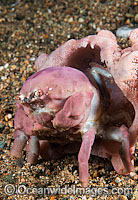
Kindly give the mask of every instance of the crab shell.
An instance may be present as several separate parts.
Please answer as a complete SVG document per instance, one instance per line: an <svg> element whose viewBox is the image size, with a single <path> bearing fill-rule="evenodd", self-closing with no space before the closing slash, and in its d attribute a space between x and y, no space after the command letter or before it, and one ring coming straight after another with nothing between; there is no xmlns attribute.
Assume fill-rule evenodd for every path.
<svg viewBox="0 0 138 200"><path fill-rule="evenodd" d="M76 130L77 129L81 128L86 121L88 117L90 112L91 102L95 89L90 83L86 76L81 72L75 69L67 67L62 67L62 69L57 67L47 68L31 76L24 84L20 92L20 96L21 100L17 104L17 110L15 118L15 129L17 130L19 129L24 131L28 135L35 135L39 134L41 138L42 137L47 138L46 134L42 134L45 136L42 136L40 132L47 128L49 130L48 132L52 131L51 126L57 129L62 129L61 132L77 126ZM41 91L41 96L34 95L35 93ZM65 142L63 133L63 135L60 142ZM48 125L51 127L46 127L48 121L53 121ZM64 108L65 113L60 112ZM50 138L53 132L49 135ZM53 133L54 131L56 132L54 128Z"/></svg>

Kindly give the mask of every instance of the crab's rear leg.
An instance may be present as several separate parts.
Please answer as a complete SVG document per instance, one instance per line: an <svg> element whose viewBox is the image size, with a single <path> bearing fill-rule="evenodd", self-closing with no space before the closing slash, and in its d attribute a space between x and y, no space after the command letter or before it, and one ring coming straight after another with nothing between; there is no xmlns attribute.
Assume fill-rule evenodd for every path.
<svg viewBox="0 0 138 200"><path fill-rule="evenodd" d="M127 174L131 172L132 171L134 171L134 167L131 162L131 158L132 158L130 151L129 132L128 134L127 128L123 125L119 128L111 127L103 136L104 139L109 140L115 141L121 143L121 145L119 149L118 150L119 155L123 163L124 167L124 169L121 169L119 172L117 169L118 173L123 174ZM113 162L116 160L112 159L112 163L115 168L116 164Z"/></svg>
<svg viewBox="0 0 138 200"><path fill-rule="evenodd" d="M121 129L120 134L121 132L121 143L122 145L119 151L119 154L121 158L125 168L122 173L125 174L127 174L133 171L134 171L134 167L131 162L131 159L132 157L130 153L130 147L129 134L126 127L122 125L120 129Z"/></svg>
<svg viewBox="0 0 138 200"><path fill-rule="evenodd" d="M78 157L79 165L79 174L80 180L82 183L82 187L87 187L88 183L89 176L88 169L88 161L90 156L91 150L91 148L93 144L95 136L96 130L97 129L93 128L91 129L84 134L83 139L79 153Z"/></svg>
<svg viewBox="0 0 138 200"><path fill-rule="evenodd" d="M105 84L101 77L101 76L109 78L112 78L111 72L110 74L107 70L100 68L100 64L99 67L95 66L93 66L94 64L93 65L92 63L91 68L92 66L91 73L93 76L95 80L99 86L101 90L101 92L105 92L104 91L106 88Z"/></svg>
<svg viewBox="0 0 138 200"><path fill-rule="evenodd" d="M104 82L103 77L110 78L112 78L112 75L106 70L102 68L103 67L99 65L94 63L90 63L91 68L90 72L97 84L99 88L102 99L103 97L104 106L107 107L108 107L110 103L109 99L110 101L110 97L109 92L105 84L105 80Z"/></svg>
<svg viewBox="0 0 138 200"><path fill-rule="evenodd" d="M21 157L22 155L22 151L26 145L27 143L28 137L23 131L17 130L15 132L15 138L11 151L11 155L17 157Z"/></svg>
<svg viewBox="0 0 138 200"><path fill-rule="evenodd" d="M32 164L36 164L38 162L38 158L40 153L40 146L39 141L37 137L38 136L31 136L29 140L29 143L27 149L27 162Z"/></svg>

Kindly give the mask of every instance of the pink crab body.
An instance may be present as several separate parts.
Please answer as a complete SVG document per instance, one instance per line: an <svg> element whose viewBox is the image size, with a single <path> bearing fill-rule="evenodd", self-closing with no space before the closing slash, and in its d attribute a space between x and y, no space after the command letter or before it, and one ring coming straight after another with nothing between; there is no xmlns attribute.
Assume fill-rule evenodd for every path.
<svg viewBox="0 0 138 200"><path fill-rule="evenodd" d="M94 94L95 89L90 83L86 77L80 72L74 69L68 67L64 67L60 70L59 67L49 68L35 74L30 77L25 83L22 88L20 93L20 97L23 102L18 104L17 107L23 111L25 118L32 116L27 119L23 120L18 117L15 117L15 129L22 129L22 127L27 128L25 131L29 135L35 135L35 131L41 130L46 123L52 120L53 127L58 129L63 128L60 132L65 131L72 127L79 126L81 127L88 117L90 111L91 101ZM64 113L62 110L64 106ZM40 90L41 94L38 94ZM28 124L26 127L26 122ZM82 105L80 108L80 104ZM18 115L18 109L17 113ZM50 124L49 127L50 130Z"/></svg>
<svg viewBox="0 0 138 200"><path fill-rule="evenodd" d="M73 142L81 142L81 136L83 136L85 143L82 148L82 152L80 154L80 174L82 174L82 180L81 180L85 186L88 180L88 160L95 135L96 131L94 126L94 122L99 118L100 114L100 106L98 98L98 91L91 84L86 76L81 72L75 69L67 67L55 67L51 68L47 68L31 76L24 84L22 88L19 96L19 100L17 104L17 110L15 118L15 139L11 154L18 157L21 156L21 153L29 138L28 155L28 162L32 163L36 162L39 155L40 150L39 140L43 139L48 141L49 143L66 144ZM87 157L86 159L85 155L85 151L83 154L83 149L88 147ZM83 158L85 157L85 162L85 167L81 167L83 164ZM87 176L83 175L84 171L86 171ZM94 104L96 106L91 106ZM85 134L85 130L87 130Z"/></svg>

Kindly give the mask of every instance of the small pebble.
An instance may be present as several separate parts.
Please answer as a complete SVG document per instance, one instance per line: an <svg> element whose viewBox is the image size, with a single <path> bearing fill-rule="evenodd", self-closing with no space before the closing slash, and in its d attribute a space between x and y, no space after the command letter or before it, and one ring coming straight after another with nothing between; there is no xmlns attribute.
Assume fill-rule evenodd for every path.
<svg viewBox="0 0 138 200"><path fill-rule="evenodd" d="M5 68L3 66L0 66L0 71L1 71Z"/></svg>
<svg viewBox="0 0 138 200"><path fill-rule="evenodd" d="M73 22L73 17L70 17L68 20L69 23Z"/></svg>
<svg viewBox="0 0 138 200"><path fill-rule="evenodd" d="M0 129L3 129L4 128L4 124L0 122Z"/></svg>
<svg viewBox="0 0 138 200"><path fill-rule="evenodd" d="M7 142L7 143L8 148L11 144L11 140L10 138Z"/></svg>
<svg viewBox="0 0 138 200"><path fill-rule="evenodd" d="M37 58L34 57L30 58L30 61L35 61L35 59Z"/></svg>
<svg viewBox="0 0 138 200"><path fill-rule="evenodd" d="M4 68L7 68L9 65L7 62L4 66Z"/></svg>
<svg viewBox="0 0 138 200"><path fill-rule="evenodd" d="M30 59L30 56L28 55L26 55L26 59Z"/></svg>
<svg viewBox="0 0 138 200"><path fill-rule="evenodd" d="M12 118L12 115L11 114L7 114L6 116L5 114L5 121L7 121Z"/></svg>
<svg viewBox="0 0 138 200"><path fill-rule="evenodd" d="M121 179L118 177L116 177L115 182L117 183L121 182Z"/></svg>
<svg viewBox="0 0 138 200"><path fill-rule="evenodd" d="M11 129L13 126L13 121L9 121L8 124Z"/></svg>
<svg viewBox="0 0 138 200"><path fill-rule="evenodd" d="M11 68L13 70L15 70L16 69L16 65L12 65Z"/></svg>
<svg viewBox="0 0 138 200"><path fill-rule="evenodd" d="M4 81L8 78L4 76L1 76L1 80Z"/></svg>
<svg viewBox="0 0 138 200"><path fill-rule="evenodd" d="M3 84L0 84L0 90L3 90L4 87Z"/></svg>
<svg viewBox="0 0 138 200"><path fill-rule="evenodd" d="M126 22L127 26L128 25L131 23L130 19L127 19Z"/></svg>
<svg viewBox="0 0 138 200"><path fill-rule="evenodd" d="M137 200L138 196L138 190L137 187L133 194L133 198L131 199Z"/></svg>
<svg viewBox="0 0 138 200"><path fill-rule="evenodd" d="M3 149L5 144L5 141L0 141L0 149Z"/></svg>
<svg viewBox="0 0 138 200"><path fill-rule="evenodd" d="M83 18L79 18L79 22L82 23L84 22L84 19Z"/></svg>
<svg viewBox="0 0 138 200"><path fill-rule="evenodd" d="M26 79L26 77L23 76L22 79L23 83Z"/></svg>
<svg viewBox="0 0 138 200"><path fill-rule="evenodd" d="M135 172L130 172L130 176L133 177L137 175Z"/></svg>
<svg viewBox="0 0 138 200"><path fill-rule="evenodd" d="M8 121L8 118L6 114L5 117L5 121Z"/></svg>
<svg viewBox="0 0 138 200"><path fill-rule="evenodd" d="M96 29L96 26L94 22L92 25L93 29Z"/></svg>
<svg viewBox="0 0 138 200"><path fill-rule="evenodd" d="M11 119L12 117L12 115L11 114L7 114L8 119Z"/></svg>
<svg viewBox="0 0 138 200"><path fill-rule="evenodd" d="M134 18L135 22L138 23L138 14L136 14Z"/></svg>
<svg viewBox="0 0 138 200"><path fill-rule="evenodd" d="M3 22L5 22L5 18L0 18L0 23Z"/></svg>
<svg viewBox="0 0 138 200"><path fill-rule="evenodd" d="M122 27L121 27L117 29L116 34L117 37L121 37L128 38L129 37L132 30L134 30L134 28L130 28L126 26Z"/></svg>
<svg viewBox="0 0 138 200"><path fill-rule="evenodd" d="M117 197L117 200L128 200L128 198L124 195L120 195L118 199Z"/></svg>
<svg viewBox="0 0 138 200"><path fill-rule="evenodd" d="M98 174L98 171L96 169L93 174L93 178L97 178Z"/></svg>
<svg viewBox="0 0 138 200"><path fill-rule="evenodd" d="M21 180L21 183L26 181L25 180L23 177Z"/></svg>

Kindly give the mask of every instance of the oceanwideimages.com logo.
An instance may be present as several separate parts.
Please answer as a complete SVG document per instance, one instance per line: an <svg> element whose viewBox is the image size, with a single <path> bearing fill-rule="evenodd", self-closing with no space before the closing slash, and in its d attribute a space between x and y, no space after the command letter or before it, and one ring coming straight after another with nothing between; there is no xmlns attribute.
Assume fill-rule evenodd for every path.
<svg viewBox="0 0 138 200"><path fill-rule="evenodd" d="M74 184L72 187L67 187L67 186L60 188L62 187L38 187L40 188L34 187L28 187L24 185L20 185L16 186L12 184L7 184L6 186L5 184L4 190L5 194L9 195L9 196L14 194L23 195L27 194L42 195L56 195L60 194L65 195L63 194L74 195L92 195L90 196L95 197L98 195L110 195L108 194L117 195L125 195L132 194L133 192L132 188L123 188L115 187L111 189L99 187L87 188L76 187Z"/></svg>

